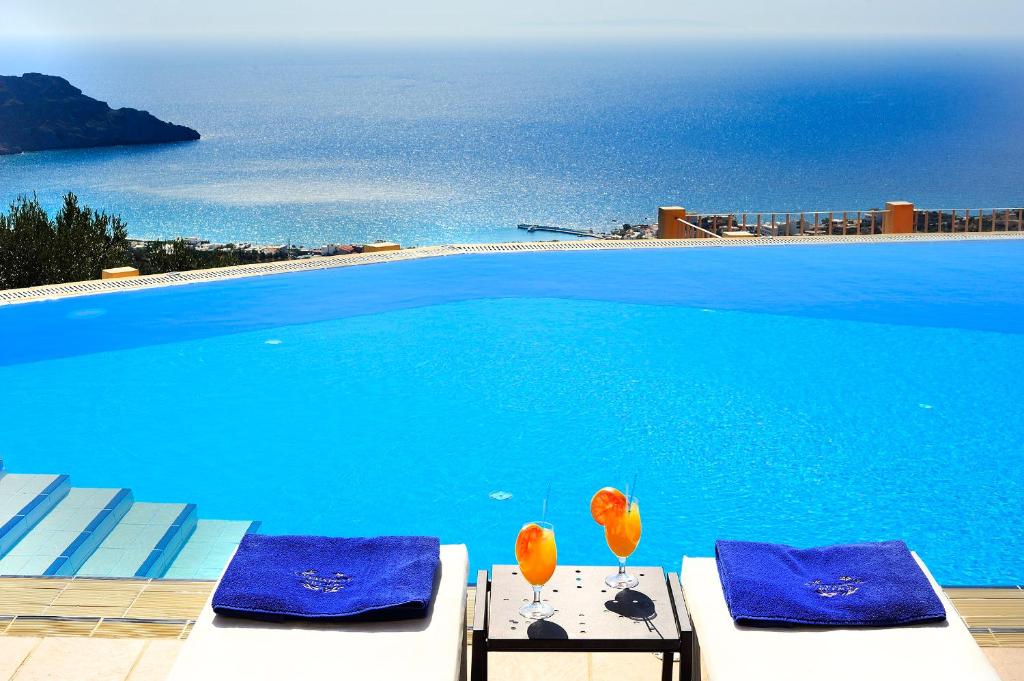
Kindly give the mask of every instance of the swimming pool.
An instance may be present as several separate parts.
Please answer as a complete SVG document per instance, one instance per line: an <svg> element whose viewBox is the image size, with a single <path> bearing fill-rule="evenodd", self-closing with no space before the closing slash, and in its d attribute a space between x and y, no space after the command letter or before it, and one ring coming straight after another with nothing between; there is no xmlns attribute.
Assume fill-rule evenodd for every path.
<svg viewBox="0 0 1024 681"><path fill-rule="evenodd" d="M716 537L812 544L904 537L944 584L1023 583L1024 426L1018 412L1024 400L1024 241L751 248L553 252L458 256L236 280L0 307L0 452L10 470L68 472L79 485L131 486L139 499L194 501L209 517L261 519L262 531L336 534L425 533L468 544L474 567L513 561L513 540L522 522L537 518L550 483L549 520L555 524L562 563L612 563L600 530L588 516L589 495L603 485L626 486L637 474L645 534L632 562L677 567L681 555L710 555Z"/></svg>

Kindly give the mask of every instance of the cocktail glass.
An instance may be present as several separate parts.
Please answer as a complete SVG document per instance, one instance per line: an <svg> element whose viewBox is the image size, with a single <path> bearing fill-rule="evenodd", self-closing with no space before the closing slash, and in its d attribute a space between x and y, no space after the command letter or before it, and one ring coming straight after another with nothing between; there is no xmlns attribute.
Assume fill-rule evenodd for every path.
<svg viewBox="0 0 1024 681"><path fill-rule="evenodd" d="M541 589L551 577L557 565L557 550L553 525L545 522L531 522L524 525L518 535L516 542L516 556L522 576L533 587L533 600L521 607L519 611L522 616L529 619L545 619L554 615L554 608L541 600Z"/></svg>
<svg viewBox="0 0 1024 681"><path fill-rule="evenodd" d="M605 535L608 546L614 555L618 558L619 564L617 573L606 578L605 583L610 587L617 589L633 588L639 584L638 579L626 572L626 560L635 550L640 540L642 528L639 505L636 498L632 498L621 513L611 515L605 524Z"/></svg>

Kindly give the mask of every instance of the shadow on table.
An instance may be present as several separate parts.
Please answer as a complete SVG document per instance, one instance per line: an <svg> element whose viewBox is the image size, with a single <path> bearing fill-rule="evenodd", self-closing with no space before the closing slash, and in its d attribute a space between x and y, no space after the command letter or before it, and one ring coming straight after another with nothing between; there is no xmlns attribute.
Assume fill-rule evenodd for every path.
<svg viewBox="0 0 1024 681"><path fill-rule="evenodd" d="M629 588L619 591L612 600L606 601L605 606L609 611L632 620L645 623L650 630L661 634L652 621L658 616L655 604L651 598L642 592Z"/></svg>
<svg viewBox="0 0 1024 681"><path fill-rule="evenodd" d="M527 636L531 639L568 639L568 634L566 630L556 623L545 620L538 620L529 625L527 629Z"/></svg>

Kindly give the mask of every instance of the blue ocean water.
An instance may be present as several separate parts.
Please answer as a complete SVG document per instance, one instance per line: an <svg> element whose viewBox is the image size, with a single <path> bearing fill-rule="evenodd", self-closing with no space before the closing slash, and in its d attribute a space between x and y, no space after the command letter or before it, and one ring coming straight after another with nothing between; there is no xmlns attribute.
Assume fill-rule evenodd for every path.
<svg viewBox="0 0 1024 681"><path fill-rule="evenodd" d="M645 532L634 561L676 568L682 555L711 555L716 537L805 544L905 538L946 585L1024 582L1024 535L1018 529L1024 509L1024 424L1013 415L1024 398L1024 241L609 252L557 252L458 256L0 307L0 399L0 453L11 470L69 472L77 485L131 486L139 499L198 502L203 517L261 519L264 531L336 534L425 533L468 544L474 568L513 561L514 536L522 523L539 515L548 484L561 561L569 563L613 562L587 506L591 494L602 485L626 486L636 474ZM488 496L497 490L513 494L503 502Z"/></svg>
<svg viewBox="0 0 1024 681"><path fill-rule="evenodd" d="M124 215L134 236L196 235L222 241L319 243L395 239L407 245L544 238L514 229L521 222L608 229L624 222L652 222L658 205L679 204L694 210L840 210L879 207L887 200L906 199L925 207L1000 207L1024 204L1024 51L997 43L842 43L810 40L730 44L697 42L669 47L607 45L599 47L462 49L160 46L0 46L0 72L38 71L63 75L86 92L115 106L133 106L200 130L204 139L195 144L26 154L0 158L0 202L33 190L52 208L62 192L73 190L91 205Z"/></svg>

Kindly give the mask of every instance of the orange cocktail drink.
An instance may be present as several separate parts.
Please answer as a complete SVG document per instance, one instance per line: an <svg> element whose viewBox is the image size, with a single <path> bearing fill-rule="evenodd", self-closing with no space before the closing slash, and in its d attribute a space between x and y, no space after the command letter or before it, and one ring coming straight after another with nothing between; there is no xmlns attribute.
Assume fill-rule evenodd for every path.
<svg viewBox="0 0 1024 681"><path fill-rule="evenodd" d="M605 580L607 585L616 588L631 588L639 585L636 577L627 574L625 568L626 559L634 552L640 540L642 532L642 525L638 500L634 498L628 498L616 488L606 487L596 492L591 502L591 513L596 522L604 527L606 541L611 551L619 560L619 568L617 574L609 577Z"/></svg>
<svg viewBox="0 0 1024 681"><path fill-rule="evenodd" d="M551 577L557 565L557 549L553 526L544 522L532 522L524 525L517 536L515 551L520 571L525 580L533 587L534 595L533 601L520 608L520 614L531 619L544 619L550 617L555 610L550 605L541 601L541 589Z"/></svg>
<svg viewBox="0 0 1024 681"><path fill-rule="evenodd" d="M622 559L628 558L635 550L641 537L642 527L638 502L634 499L625 513L617 516L605 524L605 537L609 548L613 554Z"/></svg>

